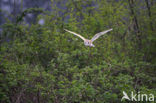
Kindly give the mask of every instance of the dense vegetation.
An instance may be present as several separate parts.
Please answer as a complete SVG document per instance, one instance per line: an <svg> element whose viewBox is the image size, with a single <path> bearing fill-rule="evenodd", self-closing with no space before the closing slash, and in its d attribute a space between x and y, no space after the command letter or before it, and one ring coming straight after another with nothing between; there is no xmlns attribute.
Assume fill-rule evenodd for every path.
<svg viewBox="0 0 156 103"><path fill-rule="evenodd" d="M133 90L136 94L139 91L146 94L153 93L156 97L156 28L156 1L152 0L68 0L67 2L59 0L53 0L51 5L53 12L45 11L39 8L33 8L27 9L20 14L12 21L6 18L6 24L1 25L2 31L0 35L0 103L116 103L120 103L123 95L122 92L126 91L129 95ZM75 36L64 31L64 28L74 31L81 34L87 38L91 38L95 33L112 28L114 29L94 42L95 46L94 48L84 46L82 40ZM25 16L30 13L34 13L39 14L35 22L29 25L23 21ZM38 24L38 20L42 18L46 21L44 25ZM57 4L61 5L64 9L59 8ZM122 102L128 102L127 100Z"/></svg>

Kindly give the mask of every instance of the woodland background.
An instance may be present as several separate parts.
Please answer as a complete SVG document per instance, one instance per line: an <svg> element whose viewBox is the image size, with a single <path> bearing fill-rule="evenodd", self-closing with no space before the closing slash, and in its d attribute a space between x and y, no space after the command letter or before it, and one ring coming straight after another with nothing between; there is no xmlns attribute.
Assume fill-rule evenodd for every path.
<svg viewBox="0 0 156 103"><path fill-rule="evenodd" d="M50 10L45 9L38 6L23 8L24 2L26 0L21 0L20 4L14 0L13 5L19 4L18 8L13 8L11 13L6 12L1 7L0 11L1 17L4 16L0 26L0 103L115 103L113 102L120 103L123 95L122 90L129 94L133 91L147 94L151 93L156 96L156 18L156 0L51 0L49 4L50 6ZM85 38L90 38L95 34L101 31L113 28L113 30L105 35L101 36L98 40L94 42L95 46L94 48L84 46L83 41L77 37L64 31L63 28L82 34ZM29 15L33 15L33 19L29 22L26 21ZM40 23L41 18L44 22ZM122 102L129 103L126 100ZM19 9L18 13L14 12ZM41 0L42 2L46 2L45 0Z"/></svg>

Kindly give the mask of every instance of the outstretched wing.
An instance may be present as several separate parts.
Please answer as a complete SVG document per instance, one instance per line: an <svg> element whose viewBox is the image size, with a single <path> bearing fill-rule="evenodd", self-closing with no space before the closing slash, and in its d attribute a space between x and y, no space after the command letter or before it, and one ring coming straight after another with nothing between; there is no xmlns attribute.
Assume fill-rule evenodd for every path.
<svg viewBox="0 0 156 103"><path fill-rule="evenodd" d="M81 35L74 32L70 31L66 29L64 29L64 30L77 36L84 40L85 40L85 38L81 36Z"/></svg>
<svg viewBox="0 0 156 103"><path fill-rule="evenodd" d="M95 34L91 40L92 42L99 38L100 36L105 34L110 31L114 29L110 29L96 34Z"/></svg>

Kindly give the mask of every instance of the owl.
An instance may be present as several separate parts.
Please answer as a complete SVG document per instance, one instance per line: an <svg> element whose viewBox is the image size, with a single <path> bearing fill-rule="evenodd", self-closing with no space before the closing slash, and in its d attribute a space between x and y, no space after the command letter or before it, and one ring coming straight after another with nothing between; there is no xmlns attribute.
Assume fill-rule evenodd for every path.
<svg viewBox="0 0 156 103"><path fill-rule="evenodd" d="M76 33L68 30L67 29L63 29L66 31L79 37L84 41L84 45L87 46L91 47L95 47L93 43L93 42L101 36L107 33L108 32L114 30L112 29L111 29L104 31L98 33L93 36L91 40L85 38L79 34Z"/></svg>

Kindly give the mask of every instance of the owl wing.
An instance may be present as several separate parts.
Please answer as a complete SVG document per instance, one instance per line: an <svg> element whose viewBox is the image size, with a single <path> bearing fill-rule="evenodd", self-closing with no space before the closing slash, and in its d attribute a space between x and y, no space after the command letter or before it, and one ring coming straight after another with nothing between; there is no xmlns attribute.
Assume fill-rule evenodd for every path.
<svg viewBox="0 0 156 103"><path fill-rule="evenodd" d="M85 40L85 38L81 36L81 35L74 32L70 31L66 29L63 29L66 31L79 37L84 40Z"/></svg>
<svg viewBox="0 0 156 103"><path fill-rule="evenodd" d="M99 38L101 36L114 29L108 29L110 30L103 31L98 33L93 36L91 40L92 42Z"/></svg>

